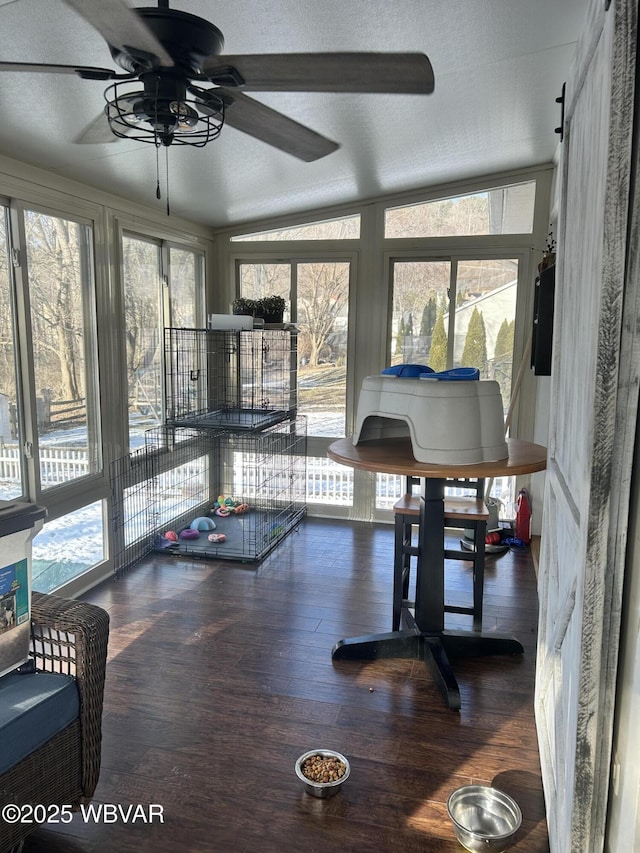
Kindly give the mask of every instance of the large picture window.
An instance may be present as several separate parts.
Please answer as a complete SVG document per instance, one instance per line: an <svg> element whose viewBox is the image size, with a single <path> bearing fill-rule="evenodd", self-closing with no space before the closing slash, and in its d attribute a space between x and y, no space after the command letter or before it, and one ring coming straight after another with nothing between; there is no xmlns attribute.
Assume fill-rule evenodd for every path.
<svg viewBox="0 0 640 853"><path fill-rule="evenodd" d="M97 489L103 488L101 476L103 466L98 361L98 336L92 223L9 202L0 208L0 499L21 498L36 501L47 509L47 520L33 547L33 588L46 592L66 585L105 561L108 546L103 524L106 503L92 495L92 486L81 482L92 477Z"/></svg>
<svg viewBox="0 0 640 853"><path fill-rule="evenodd" d="M99 471L102 465L100 426L98 407L98 381L92 231L89 225L27 209L24 216L31 331L31 344L36 400L36 419L41 489L45 490Z"/></svg>
<svg viewBox="0 0 640 853"><path fill-rule="evenodd" d="M519 272L519 260L499 258L471 259L452 256L445 260L391 259L393 307L388 345L391 363L415 363L427 365L437 372L456 367L478 367L481 378L499 382L505 417L511 401L517 287ZM376 506L380 509L389 509L404 491L403 478L379 473L376 477ZM494 481L491 495L499 500L502 514L512 515L514 501L514 478L505 477Z"/></svg>
<svg viewBox="0 0 640 853"><path fill-rule="evenodd" d="M535 180L496 188L489 190L413 204L389 208L385 212L385 238L472 236L481 235L526 234L532 233L536 185Z"/></svg>
<svg viewBox="0 0 640 853"><path fill-rule="evenodd" d="M124 234L123 239L123 280L126 332L126 356L128 404L129 443L132 449L143 444L144 431L162 423L162 328L161 245L157 242Z"/></svg>
<svg viewBox="0 0 640 853"><path fill-rule="evenodd" d="M422 363L438 372L453 367L478 367L482 379L493 379L499 382L505 411L510 403L518 273L519 262L514 259L458 259L453 257L445 261L393 259L392 264L393 307L389 348L392 363Z"/></svg>
<svg viewBox="0 0 640 853"><path fill-rule="evenodd" d="M231 238L232 242L259 242L309 240L333 240L356 239L360 238L360 214L355 214L350 216L318 221L310 223L240 235L235 236Z"/></svg>
<svg viewBox="0 0 640 853"><path fill-rule="evenodd" d="M308 418L308 435L318 437L341 437L345 435L348 326L351 261L327 260L322 261L298 261L286 263L256 263L242 262L238 264L239 295L251 299L259 299L272 295L282 295L287 304L285 319L291 320L299 330L297 342L298 364L298 412Z"/></svg>
<svg viewBox="0 0 640 853"><path fill-rule="evenodd" d="M200 252L138 235L124 233L122 239L124 304L125 310L129 445L131 449L143 446L145 431L162 423L164 419L164 352L164 327L193 328L203 323L204 311L204 259Z"/></svg>

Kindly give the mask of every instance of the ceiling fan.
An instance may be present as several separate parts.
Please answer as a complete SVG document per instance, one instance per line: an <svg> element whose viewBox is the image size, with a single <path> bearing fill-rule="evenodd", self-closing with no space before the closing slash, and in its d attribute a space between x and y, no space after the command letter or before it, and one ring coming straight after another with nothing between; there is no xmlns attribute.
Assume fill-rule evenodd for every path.
<svg viewBox="0 0 640 853"><path fill-rule="evenodd" d="M113 58L122 71L98 67L0 61L0 71L68 73L90 80L113 81L105 91L106 107L75 142L111 142L123 137L151 142L158 146L181 144L202 146L218 136L224 123L309 163L335 151L340 145L243 93L248 92L304 92L430 94L434 88L434 74L428 57L420 53L307 53L248 55L221 55L225 37L216 26L197 16L169 8L168 0L158 0L158 7L131 8L124 0L63 0L104 36Z"/></svg>

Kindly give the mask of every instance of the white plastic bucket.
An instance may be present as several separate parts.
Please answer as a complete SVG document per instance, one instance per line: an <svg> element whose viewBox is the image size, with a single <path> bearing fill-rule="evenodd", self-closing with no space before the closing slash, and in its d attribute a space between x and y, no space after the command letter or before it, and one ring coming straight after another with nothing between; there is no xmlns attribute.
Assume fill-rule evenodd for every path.
<svg viewBox="0 0 640 853"><path fill-rule="evenodd" d="M0 677L26 662L29 654L31 597L32 551L32 539L42 527L46 512L43 507L20 501L0 501L0 544L1 548L0 567Z"/></svg>

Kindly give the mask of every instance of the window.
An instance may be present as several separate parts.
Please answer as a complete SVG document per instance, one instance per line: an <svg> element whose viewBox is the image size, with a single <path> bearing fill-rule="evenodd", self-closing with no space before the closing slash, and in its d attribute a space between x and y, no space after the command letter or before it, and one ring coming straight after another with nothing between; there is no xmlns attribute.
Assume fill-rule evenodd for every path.
<svg viewBox="0 0 640 853"><path fill-rule="evenodd" d="M130 447L134 448L142 444L144 430L160 424L162 420L162 404L161 267L160 244L150 240L123 235L123 275L126 333L126 356Z"/></svg>
<svg viewBox="0 0 640 853"><path fill-rule="evenodd" d="M179 328L194 328L199 324L198 310L199 302L202 298L203 284L203 261L201 255L185 249L174 246L169 246L169 271L170 325Z"/></svg>
<svg viewBox="0 0 640 853"><path fill-rule="evenodd" d="M298 357L298 412L308 417L308 436L340 437L345 435L348 319L351 265L349 261L328 260L320 262L311 261L284 263L238 263L239 296L256 300L271 295L281 295L287 300L289 309L285 317L295 323L299 330L297 345Z"/></svg>
<svg viewBox="0 0 640 853"><path fill-rule="evenodd" d="M262 241L309 240L323 240L356 239L360 238L360 214L346 217L283 228L236 236L231 238L232 242L239 241L249 241L253 242Z"/></svg>
<svg viewBox="0 0 640 853"><path fill-rule="evenodd" d="M546 167L499 178L479 179L413 193L367 201L344 210L320 210L305 217L266 220L245 226L245 234L221 232L217 243L223 271L235 265L235 288L221 289L219 304L237 297L255 300L278 294L286 300L284 320L298 327L297 387L299 412L308 417L309 511L351 518L389 520L388 509L404 485L380 474L377 478L362 472L344 474L323 461L331 441L349 434L354 425L362 379L394 363L421 362L439 370L471 364L479 367L482 377L498 381L506 414L510 409L514 353L519 360L526 340L526 320L516 328L516 305L526 318L532 298L526 286L535 269L537 247L542 246L551 189L552 170ZM532 404L527 374L518 406L513 410L512 435L528 433ZM512 481L494 482L493 491L505 503L504 516L511 514Z"/></svg>
<svg viewBox="0 0 640 853"><path fill-rule="evenodd" d="M509 407L511 396L516 300L519 265L517 259L463 259L452 257L445 261L392 259L391 266L393 297L393 309L389 348L391 363L415 363L427 365L436 371L463 366L478 367L481 378L499 382L505 415ZM403 490L402 478L378 474L376 480L376 507L389 509ZM511 510L513 484L510 478L502 478L492 491Z"/></svg>
<svg viewBox="0 0 640 853"><path fill-rule="evenodd" d="M451 261L399 261L393 261L393 305L390 353L392 364L409 363L429 364L435 370L444 370L447 365L447 337L444 317L449 311L449 298L451 271Z"/></svg>
<svg viewBox="0 0 640 853"><path fill-rule="evenodd" d="M533 219L536 183L532 181L493 189L487 191L387 209L385 213L385 238L467 236L476 235L532 233Z"/></svg>
<svg viewBox="0 0 640 853"><path fill-rule="evenodd" d="M104 560L104 540L103 520L105 508L103 501L98 501L46 523L34 538L32 552L32 566L33 588L40 592L50 592L91 569Z"/></svg>
<svg viewBox="0 0 640 853"><path fill-rule="evenodd" d="M470 366L479 368L481 378L498 380L506 412L510 401L518 269L518 261L511 259L461 260L454 259L446 261L415 261L393 260L392 265L393 309L389 347L392 363L422 363L439 372L453 367Z"/></svg>
<svg viewBox="0 0 640 853"><path fill-rule="evenodd" d="M299 263L297 281L298 363L298 411L308 417L308 435L333 437L345 435L345 418L349 289L350 263Z"/></svg>
<svg viewBox="0 0 640 853"><path fill-rule="evenodd" d="M461 261L457 263L456 302L454 320L454 338L452 366L478 366L481 371L481 377L498 381L506 413L510 402L512 375L518 267L517 260L498 259Z"/></svg>
<svg viewBox="0 0 640 853"><path fill-rule="evenodd" d="M285 320L290 318L290 312L289 307L291 299L291 263L240 263L239 268L239 293L241 297L254 300L258 300L268 296L282 296L287 304L285 311Z"/></svg>
<svg viewBox="0 0 640 853"><path fill-rule="evenodd" d="M37 433L41 488L45 490L101 470L101 441L99 428L97 355L92 240L92 231L89 225L27 209L24 215L31 331L30 342L35 384Z"/></svg>
<svg viewBox="0 0 640 853"><path fill-rule="evenodd" d="M307 456L307 477L306 502L312 503L343 507L349 507L353 505L354 487L354 469L339 464L327 457Z"/></svg>
<svg viewBox="0 0 640 853"><path fill-rule="evenodd" d="M144 431L162 423L164 410L163 389L164 375L163 368L164 328L172 326L180 328L194 328L200 324L204 315L204 260L200 253L153 239L125 233L122 238L124 303L125 309L129 443L131 450L144 445Z"/></svg>

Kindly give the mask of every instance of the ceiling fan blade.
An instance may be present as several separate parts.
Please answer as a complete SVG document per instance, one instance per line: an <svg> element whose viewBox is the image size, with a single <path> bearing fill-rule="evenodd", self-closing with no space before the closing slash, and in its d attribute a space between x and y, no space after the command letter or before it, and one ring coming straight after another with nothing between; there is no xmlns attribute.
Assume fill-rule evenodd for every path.
<svg viewBox="0 0 640 853"><path fill-rule="evenodd" d="M431 64L427 56L420 53L385 53L361 52L357 53L324 53L211 56L203 63L204 74L215 83L216 70L230 66L236 69L245 82L243 89L249 91L396 93L401 94L430 94L434 88L434 76Z"/></svg>
<svg viewBox="0 0 640 853"><path fill-rule="evenodd" d="M225 125L228 125L306 162L317 160L337 150L338 144L265 105L234 90L215 88L212 93L221 96L227 105L225 111Z"/></svg>
<svg viewBox="0 0 640 853"><path fill-rule="evenodd" d="M163 67L172 67L174 63L171 57L142 20L124 0L63 0L86 20L104 37L108 44L121 50L157 58Z"/></svg>
<svg viewBox="0 0 640 853"><path fill-rule="evenodd" d="M111 130L106 116L104 110L89 124L83 130L73 141L76 144L108 144L119 141L120 137L116 136ZM121 129L124 133L127 129Z"/></svg>
<svg viewBox="0 0 640 853"><path fill-rule="evenodd" d="M27 72L38 72L68 74L76 74L82 78L90 79L103 80L113 79L117 76L115 71L109 69L96 67L50 64L12 62L0 62L0 72L4 71Z"/></svg>

